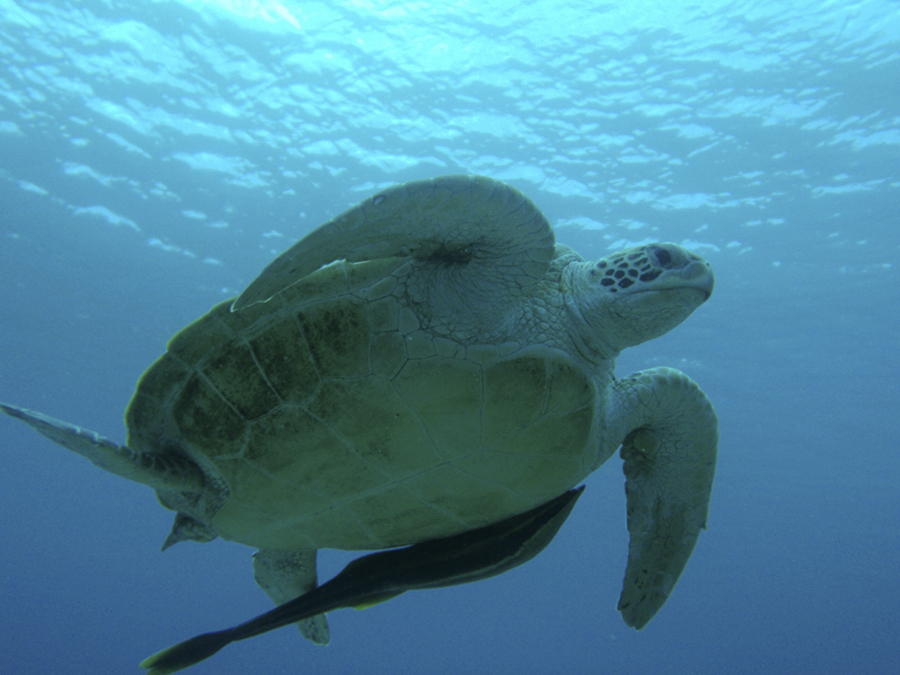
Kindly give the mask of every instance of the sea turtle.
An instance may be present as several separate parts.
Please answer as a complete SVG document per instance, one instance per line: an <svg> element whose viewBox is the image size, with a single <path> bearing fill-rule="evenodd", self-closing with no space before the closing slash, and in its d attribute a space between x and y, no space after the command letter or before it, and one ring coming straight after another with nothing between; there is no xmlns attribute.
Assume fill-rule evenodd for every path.
<svg viewBox="0 0 900 675"><path fill-rule="evenodd" d="M532 509L574 487L621 448L626 478L629 558L619 607L627 624L640 629L661 607L681 572L705 523L716 458L717 421L710 403L696 383L676 369L657 367L617 379L613 369L619 351L667 333L710 297L714 277L707 262L679 246L667 243L638 246L589 263L556 241L547 219L527 197L504 183L484 177L450 176L404 184L379 193L310 233L271 263L237 299L222 303L171 338L167 351L144 373L126 412L127 446L35 412L4 404L4 411L107 470L154 488L162 505L178 513L164 548L183 540L210 541L217 536L258 548L253 560L256 582L279 605L315 588L317 549L373 550L414 544L469 531ZM297 624L313 642L328 642L327 624L320 614Z"/></svg>

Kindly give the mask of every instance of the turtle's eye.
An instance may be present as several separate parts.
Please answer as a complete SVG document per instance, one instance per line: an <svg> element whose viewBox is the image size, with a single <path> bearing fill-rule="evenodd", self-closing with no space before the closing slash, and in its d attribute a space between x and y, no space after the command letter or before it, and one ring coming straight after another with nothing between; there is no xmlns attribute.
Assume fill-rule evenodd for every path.
<svg viewBox="0 0 900 675"><path fill-rule="evenodd" d="M671 255L666 249L662 248L658 248L654 251L656 259L659 265L665 268L669 266L672 262Z"/></svg>

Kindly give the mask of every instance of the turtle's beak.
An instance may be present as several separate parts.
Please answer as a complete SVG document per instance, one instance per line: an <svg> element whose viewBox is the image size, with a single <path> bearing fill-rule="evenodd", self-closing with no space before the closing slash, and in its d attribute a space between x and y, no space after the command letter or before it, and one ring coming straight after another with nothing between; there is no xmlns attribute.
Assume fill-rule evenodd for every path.
<svg viewBox="0 0 900 675"><path fill-rule="evenodd" d="M678 268L669 268L662 277L658 279L653 290L684 289L693 289L699 291L703 294L702 303L711 297L715 283L714 273L708 262L695 258L682 267Z"/></svg>

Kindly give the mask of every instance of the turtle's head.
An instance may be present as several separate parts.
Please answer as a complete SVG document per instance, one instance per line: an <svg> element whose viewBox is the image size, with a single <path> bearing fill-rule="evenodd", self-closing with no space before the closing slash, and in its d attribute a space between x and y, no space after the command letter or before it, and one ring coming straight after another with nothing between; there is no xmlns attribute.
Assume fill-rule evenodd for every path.
<svg viewBox="0 0 900 675"><path fill-rule="evenodd" d="M621 251L573 270L571 281L577 311L593 336L581 335L581 339L588 343L599 340L601 352L607 351L604 346L615 351L640 344L664 334L679 324L710 297L714 284L714 276L709 263L676 244L662 243L640 246Z"/></svg>

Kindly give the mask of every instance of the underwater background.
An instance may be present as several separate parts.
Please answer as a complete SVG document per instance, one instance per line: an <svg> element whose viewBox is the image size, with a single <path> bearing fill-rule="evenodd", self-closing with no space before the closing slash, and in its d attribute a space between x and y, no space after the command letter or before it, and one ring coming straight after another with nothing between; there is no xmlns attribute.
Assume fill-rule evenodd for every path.
<svg viewBox="0 0 900 675"><path fill-rule="evenodd" d="M676 589L656 618L640 633L626 627L615 609L627 557L623 477L616 457L591 476L575 511L550 547L535 560L501 577L463 587L412 593L364 611L331 613L332 643L325 649L306 642L290 627L229 647L190 673L741 673L897 673L900 537L900 4L896 0L731 2L542 0L438 1L0 0L0 400L32 408L124 441L122 414L138 378L177 330L245 287L273 257L311 229L388 185L445 174L476 173L507 181L530 196L558 229L558 239L594 259L632 244L661 240L681 243L711 261L718 279L714 297L677 330L621 355L619 374L657 365L680 367L700 383L718 409L721 440L709 522ZM172 521L148 488L113 477L4 416L0 434L0 673L138 673L141 659L179 640L242 622L272 606L252 580L249 548L226 542L185 543L159 553ZM320 580L333 576L353 555L329 551L320 556Z"/></svg>

